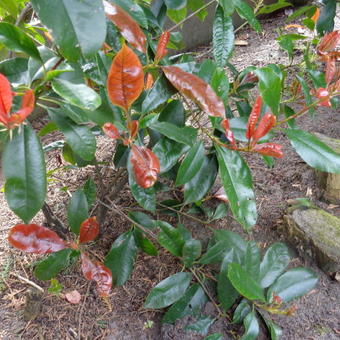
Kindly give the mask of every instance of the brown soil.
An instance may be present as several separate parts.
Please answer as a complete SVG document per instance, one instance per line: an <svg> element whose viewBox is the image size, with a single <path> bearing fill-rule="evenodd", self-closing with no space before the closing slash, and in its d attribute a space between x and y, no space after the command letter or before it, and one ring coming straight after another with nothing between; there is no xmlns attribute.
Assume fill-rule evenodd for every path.
<svg viewBox="0 0 340 340"><path fill-rule="evenodd" d="M184 331L185 326L195 320L190 316L172 325L162 326L160 322L162 311L143 310L143 302L150 289L161 280L181 269L181 265L170 255L162 251L156 258L139 253L132 277L125 286L114 289L107 304L97 296L94 285L86 281L82 276L78 266L74 266L57 278L63 287L63 293L75 289L81 293L82 299L79 305L69 304L62 296L44 294L41 313L33 321L25 322L23 318L23 309L25 302L25 291L31 286L17 276L28 278L47 290L48 283L37 280L31 273L32 264L38 257L23 255L9 247L6 240L8 229L20 221L9 211L2 191L0 197L0 231L1 235L0 250L0 299L1 303L0 318L0 339L108 339L112 340L127 339L177 340L204 339L200 335ZM276 141L284 146L285 157L277 161L273 169L267 168L259 157L253 156L247 159L252 170L257 198L259 218L252 237L264 248L274 241L286 241L282 218L287 208L287 198L308 197L317 205L339 216L340 207L319 201L320 193L315 185L314 172L298 156L284 137L279 135ZM274 317L275 321L284 329L283 340L317 339L331 340L340 338L340 310L339 305L340 285L318 269L306 251L295 245L289 245L296 254L292 262L293 266L305 265L312 268L319 276L319 281L315 289L306 296L296 301L297 311L293 317ZM277 63L286 61L283 52L279 52L278 46L275 40L275 29L283 24L284 17L283 13L264 21L264 35L260 36L247 29L239 33L238 38L248 41L248 46L237 48L234 54L233 61L240 69L252 63L257 66L270 62ZM69 198L68 194L85 181L88 176L95 176L93 167L89 166L85 169L75 170L57 174L54 181L49 184L48 202L59 217L65 220L65 207ZM308 131L322 133L335 138L340 138L340 112L324 108L312 120L308 115L299 121L299 125ZM116 215L109 215L104 227L104 236L90 250L92 255L102 258L115 238L130 227L129 223ZM225 339L237 339L242 329L229 323L227 319L218 319L208 333L221 332ZM99 159L109 158L111 145L105 139L99 138ZM226 228L242 232L231 217L216 222L215 228ZM183 222L197 235L207 234L203 226L188 220ZM126 189L121 195L120 203L128 207L133 201ZM57 151L49 155L48 166L51 170L58 164ZM204 314L214 316L216 312L212 303L206 303ZM40 224L44 221L41 213L33 221ZM33 124L38 128L45 122L43 118ZM200 53L207 51L208 46L199 50ZM264 332L260 338L267 339ZM0 187L5 183L0 178ZM61 189L67 187L67 192Z"/></svg>

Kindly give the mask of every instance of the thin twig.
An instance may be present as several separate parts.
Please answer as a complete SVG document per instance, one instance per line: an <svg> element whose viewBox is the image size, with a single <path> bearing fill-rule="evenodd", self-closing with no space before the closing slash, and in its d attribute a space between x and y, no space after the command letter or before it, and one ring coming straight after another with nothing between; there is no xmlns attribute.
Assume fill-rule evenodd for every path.
<svg viewBox="0 0 340 340"><path fill-rule="evenodd" d="M88 284L86 292L83 303L82 302L81 308L79 313L78 326L78 339L81 340L81 336L82 328L81 326L82 322L82 317L84 309L86 302L87 297L89 293L89 291L91 284L91 280Z"/></svg>
<svg viewBox="0 0 340 340"><path fill-rule="evenodd" d="M64 236L68 231L68 230L58 217L56 216L49 205L45 202L42 208L42 211L46 220L46 221L50 228L55 230L58 234L62 234L59 236Z"/></svg>
<svg viewBox="0 0 340 340"><path fill-rule="evenodd" d="M44 293L44 289L32 281L26 278L25 278L18 274L11 272L12 275L16 277L20 280L32 286L43 293Z"/></svg>

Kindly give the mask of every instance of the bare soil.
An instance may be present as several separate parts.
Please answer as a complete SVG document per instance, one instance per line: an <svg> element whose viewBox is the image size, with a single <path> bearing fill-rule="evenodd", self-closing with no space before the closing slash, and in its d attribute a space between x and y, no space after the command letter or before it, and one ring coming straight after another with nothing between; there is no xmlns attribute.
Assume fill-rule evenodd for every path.
<svg viewBox="0 0 340 340"><path fill-rule="evenodd" d="M192 332L184 331L184 327L194 321L192 316L179 321L174 325L161 326L162 311L151 311L143 309L143 302L150 289L163 279L181 269L181 265L170 255L162 251L155 257L139 254L132 276L125 286L114 289L109 300L105 302L97 296L94 285L86 281L81 275L79 266L75 265L57 278L63 287L62 293L75 289L81 293L82 298L80 304L74 305L68 303L62 295L58 296L46 293L43 298L41 312L34 320L26 322L23 318L26 291L31 286L21 279L27 278L47 290L49 283L37 280L31 273L32 263L39 257L21 254L9 246L6 240L8 229L20 221L8 208L2 191L0 197L0 266L0 338L5 340L20 339L88 339L174 340L203 339L204 337ZM258 222L251 236L263 249L276 240L286 242L285 229L283 218L287 208L287 200L299 197L308 197L318 206L340 217L340 207L320 201L320 192L316 186L314 172L294 151L283 135L278 135L276 141L284 146L285 157L277 161L272 169L267 168L258 156L246 157L253 174L259 217ZM297 311L293 317L274 317L274 321L284 329L282 340L327 340L340 339L340 309L339 305L340 287L339 283L318 269L306 250L297 245L288 243L295 255L292 266L309 266L319 275L319 281L315 289L306 296L296 301ZM282 12L263 22L264 34L258 35L247 28L238 33L238 38L247 41L248 45L236 48L232 62L240 69L251 64L258 66L270 63L282 63L286 61L284 53L280 51L276 39L276 28L281 27L286 15ZM48 202L60 219L65 221L65 210L69 197L68 193L85 182L89 175L95 178L95 169L89 166L84 169L56 173L49 185ZM307 115L298 122L303 129L312 132L319 132L335 138L340 138L340 113L330 109L322 109L313 119ZM118 216L109 214L104 227L104 235L89 251L93 256L102 259L115 238L130 227L130 223ZM242 327L232 325L227 318L217 320L208 333L221 332L225 339L237 339L242 332ZM112 145L105 138L99 138L98 159L108 159ZM239 226L229 217L216 222L215 228L225 228L243 233ZM185 225L197 236L208 234L206 227L190 220L184 220ZM120 195L120 205L129 206L135 204L126 188ZM48 168L52 169L58 166L59 158L55 150L48 155ZM216 313L213 304L209 302L205 307L204 314L214 317ZM209 57L209 47L202 47L197 51L205 57ZM44 118L34 121L34 127L38 129L44 124ZM35 223L43 223L43 217L41 213L33 219ZM268 335L263 331L260 339L267 339ZM5 183L0 177L0 188ZM51 141L48 136L43 143ZM53 135L52 139L58 139L58 135Z"/></svg>

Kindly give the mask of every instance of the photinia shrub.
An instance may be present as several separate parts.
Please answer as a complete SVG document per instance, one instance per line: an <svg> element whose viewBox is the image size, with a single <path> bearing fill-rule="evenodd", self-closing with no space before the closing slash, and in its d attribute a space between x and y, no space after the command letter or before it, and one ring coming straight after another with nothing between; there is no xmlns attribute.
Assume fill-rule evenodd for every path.
<svg viewBox="0 0 340 340"><path fill-rule="evenodd" d="M291 5L285 1L263 6L259 0L253 9L244 1L212 1L199 5L194 1L155 0L150 6L149 1L117 0L70 0L66 1L31 0L27 6L20 0L16 6L0 8L0 53L10 56L0 62L0 135L4 145L3 160L6 199L11 210L24 222L11 228L8 240L15 247L23 251L49 255L35 266L35 275L42 280L50 280L80 256L82 271L86 280L95 280L100 296L109 296L112 285L122 285L129 279L139 250L154 256L160 247L183 262L184 270L165 279L154 287L146 299L145 308L168 308L162 321L171 322L188 314L200 312L207 299L214 300L207 288L211 280L217 281L217 308L221 316L238 303L234 313L234 322L243 322L245 329L244 339L255 339L259 331L259 321L263 320L274 340L282 332L268 317L269 313L292 314L295 308L283 305L307 293L318 282L315 274L306 268L295 268L285 271L290 259L286 246L278 242L268 248L263 258L257 245L227 230L216 230L207 248L180 222L177 227L152 217L156 211L177 216L199 210L211 221L225 216L229 207L235 219L249 232L256 223L257 215L251 172L243 156L247 152L263 158L264 166L274 166L276 158L285 157L281 145L271 141L278 132L283 133L304 161L318 170L340 174L340 156L312 134L297 128L295 120L308 113L313 115L317 106L339 107L340 84L339 51L340 31L333 31L336 1L323 1L319 8L311 4L294 12L286 22L304 15L302 23L310 34L282 33L277 37L281 48L289 54L290 66L271 64L261 67L250 66L239 72L229 61L234 47L234 29L231 17L235 10L257 33L263 30L257 16ZM56 149L60 151L59 164L68 163L75 167L95 166L98 186L90 179L72 195L67 212L69 228L65 228L46 203L47 179L55 169L46 171L45 154ZM169 55L169 50L181 49L181 33L175 30L186 20L187 6L203 21L209 5L215 8L213 28L213 59L199 63L186 54ZM85 251L85 244L99 237L99 226L111 210L132 222L132 228L119 236L112 245L103 263L92 261ZM104 187L102 177L108 164L96 160L96 140L98 135L104 135L111 146L113 175ZM135 200L144 212L117 206L114 202L126 182ZM37 133L26 120L36 107L46 110L49 122ZM299 71L292 80L286 76L295 60L295 48L303 49L303 60L298 60ZM57 130L63 134L64 139L42 146L41 137ZM34 224L30 221L42 208L49 228ZM214 197L221 201L216 209L208 208L206 201ZM163 191L176 194L172 200L161 201ZM172 28L164 29L165 16L176 24ZM217 191L212 190L218 176L222 185ZM300 25L288 24L285 29L296 29ZM214 321L202 316L207 327ZM231 77L226 76L225 68L230 69Z"/></svg>

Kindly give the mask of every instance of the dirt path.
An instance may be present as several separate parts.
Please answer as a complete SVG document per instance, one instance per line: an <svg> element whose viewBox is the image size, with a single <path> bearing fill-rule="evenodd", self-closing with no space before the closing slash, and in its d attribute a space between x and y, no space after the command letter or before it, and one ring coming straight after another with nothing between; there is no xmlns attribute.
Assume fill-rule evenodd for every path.
<svg viewBox="0 0 340 340"><path fill-rule="evenodd" d="M78 267L73 267L58 279L66 291L77 288L83 297L80 305L71 305L61 297L48 294L43 298L42 312L34 321L24 322L22 315L27 284L13 274L18 274L46 287L47 283L35 279L30 273L32 261L37 259L33 256L19 256L18 252L9 247L6 240L8 229L19 221L9 210L2 191L0 197L0 302L0 338L5 340L20 339L78 339L81 333L82 339L139 340L147 339L158 340L185 340L192 339L199 340L204 338L193 333L184 332L183 328L194 320L191 316L172 325L160 326L161 313L146 311L142 308L145 296L156 283L180 269L180 264L167 254L162 252L156 257L139 254L133 276L124 287L115 288L111 297L111 310L96 294L93 286L82 278ZM277 141L284 145L285 158L277 161L273 169L266 168L259 157L252 157L248 160L253 172L259 215L258 223L254 231L254 238L263 248L275 241L286 241L282 217L287 206L286 199L309 196L320 206L340 216L340 209L318 201L318 191L315 185L314 172L296 154L283 136L278 136ZM294 317L279 317L274 320L284 329L283 340L331 340L340 339L340 285L318 270L311 259L301 256L298 249L291 245L296 254L293 262L294 266L303 265L308 266L317 272L320 278L318 285L309 295L297 301L297 311ZM252 62L256 67L270 62L275 63L282 62L285 57L279 50L275 37L275 29L282 25L284 17L280 14L264 22L264 35L260 36L249 30L241 31L238 38L248 41L248 47L237 47L232 61L241 69ZM78 172L71 170L57 182L50 183L48 200L62 219L69 195L61 189L66 185L70 191L85 181L87 176L93 173L92 167ZM314 120L306 117L298 123L308 131L323 133L331 137L340 138L340 113L329 110L323 110ZM107 249L116 237L129 228L129 223L111 215L105 227L105 237L99 241L96 249ZM221 332L227 340L232 339L241 330L222 319L216 321L209 333ZM227 218L216 223L216 228L226 228L239 231L239 226L235 225L232 219ZM186 220L186 225L198 234L205 232L201 226ZM101 142L100 157L105 158L109 148L106 142ZM213 316L215 312L212 304L208 302L203 313ZM131 200L127 192L121 196L121 203L128 205ZM49 167L53 168L56 159L52 153L49 157ZM33 221L39 223L43 221L40 213ZM203 52L209 48L205 47L199 50ZM4 184L0 177L0 188Z"/></svg>

